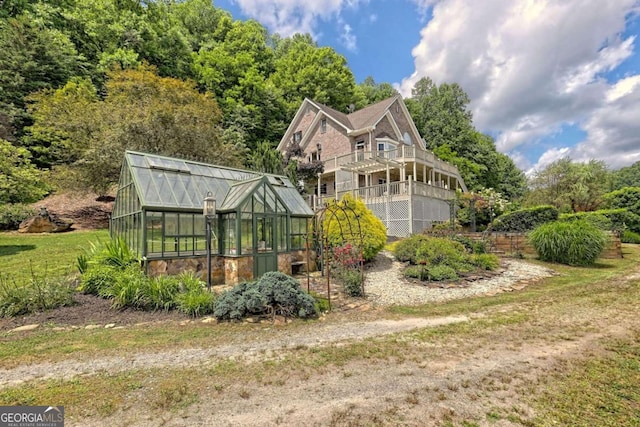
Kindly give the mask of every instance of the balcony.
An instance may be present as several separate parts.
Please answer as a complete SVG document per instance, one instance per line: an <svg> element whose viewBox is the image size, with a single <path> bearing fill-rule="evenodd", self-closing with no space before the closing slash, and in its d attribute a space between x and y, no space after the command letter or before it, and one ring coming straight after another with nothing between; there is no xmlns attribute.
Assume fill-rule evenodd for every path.
<svg viewBox="0 0 640 427"><path fill-rule="evenodd" d="M364 201L365 203L369 203L385 201L406 200L411 199L411 197L426 197L444 200L450 200L455 198L456 192L447 188L431 185L418 181L403 181L391 182L387 184L382 184L337 192L331 195L323 195L320 197L314 197L313 204L313 208L324 205L328 200L341 199L345 194L349 194Z"/></svg>
<svg viewBox="0 0 640 427"><path fill-rule="evenodd" d="M325 161L325 172L332 172L340 169L360 173L373 173L385 170L387 166L391 168L398 168L407 163L415 162L426 165L439 171L455 176L459 175L457 168L453 165L438 158L430 151L424 150L415 146L410 146L402 144L396 149L381 152L359 151L336 157Z"/></svg>

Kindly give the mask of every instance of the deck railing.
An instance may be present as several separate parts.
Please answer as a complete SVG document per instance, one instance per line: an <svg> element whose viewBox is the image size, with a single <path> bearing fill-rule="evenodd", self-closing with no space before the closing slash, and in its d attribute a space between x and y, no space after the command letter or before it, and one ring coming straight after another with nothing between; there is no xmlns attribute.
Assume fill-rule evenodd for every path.
<svg viewBox="0 0 640 427"><path fill-rule="evenodd" d="M445 200L449 200L455 198L455 191L442 187L432 185L417 181L410 181L400 181L348 190L338 191L334 194L314 198L314 207L323 205L327 200L334 199L340 200L345 194L349 194L366 202L374 201L395 200L402 198L408 198L413 195Z"/></svg>
<svg viewBox="0 0 640 427"><path fill-rule="evenodd" d="M384 151L357 151L330 159L325 161L325 172L333 171L339 169L345 165L380 158L390 160L412 162L417 161L428 165L441 171L453 174L458 174L457 168L453 165L436 157L431 151L424 150L416 146L400 145L398 148Z"/></svg>

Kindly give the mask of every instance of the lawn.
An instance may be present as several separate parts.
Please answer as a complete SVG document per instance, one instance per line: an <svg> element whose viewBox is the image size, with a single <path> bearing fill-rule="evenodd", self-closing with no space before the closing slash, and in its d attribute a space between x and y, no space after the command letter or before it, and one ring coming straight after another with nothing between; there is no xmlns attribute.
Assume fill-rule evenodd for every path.
<svg viewBox="0 0 640 427"><path fill-rule="evenodd" d="M85 248L89 248L91 242L103 241L108 239L108 230L89 230L85 231L74 231L65 233L23 234L12 232L0 233L0 274L9 276L19 283L30 277L32 273L40 276L45 274L49 277L56 277L75 272L75 264L76 258Z"/></svg>

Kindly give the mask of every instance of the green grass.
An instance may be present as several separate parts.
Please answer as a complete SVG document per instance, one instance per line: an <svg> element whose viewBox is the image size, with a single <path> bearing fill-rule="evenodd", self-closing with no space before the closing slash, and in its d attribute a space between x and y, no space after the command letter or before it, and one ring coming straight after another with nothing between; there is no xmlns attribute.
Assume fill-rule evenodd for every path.
<svg viewBox="0 0 640 427"><path fill-rule="evenodd" d="M535 401L537 416L533 424L540 426L564 425L579 426L640 426L640 332L636 331L632 341L613 341L606 347L607 353L596 357L568 364L564 372L557 374L547 380L541 395Z"/></svg>
<svg viewBox="0 0 640 427"><path fill-rule="evenodd" d="M105 241L109 238L107 230L92 230L88 231L74 231L65 233L21 234L16 232L0 233L0 274L8 275L19 283L30 278L32 272L38 276L57 277L66 275L75 272L75 264L77 256L81 254L83 249L88 249L90 242L95 242L99 239Z"/></svg>

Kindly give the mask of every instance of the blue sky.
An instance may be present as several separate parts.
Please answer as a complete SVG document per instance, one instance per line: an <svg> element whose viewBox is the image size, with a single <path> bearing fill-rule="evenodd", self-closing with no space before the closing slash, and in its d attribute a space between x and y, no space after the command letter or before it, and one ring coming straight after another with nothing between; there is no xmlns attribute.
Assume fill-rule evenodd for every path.
<svg viewBox="0 0 640 427"><path fill-rule="evenodd" d="M521 169L529 172L543 168L554 160L568 156L578 161L603 160L613 169L640 161L640 20L640 0L462 0L213 0L216 6L228 10L238 19L255 18L271 31L287 36L297 32L309 32L320 45L330 46L345 56L359 83L371 75L376 82L393 83L404 96L409 96L415 82L426 75L437 83L456 82L469 94L476 128L495 137L499 150L510 155Z"/></svg>

